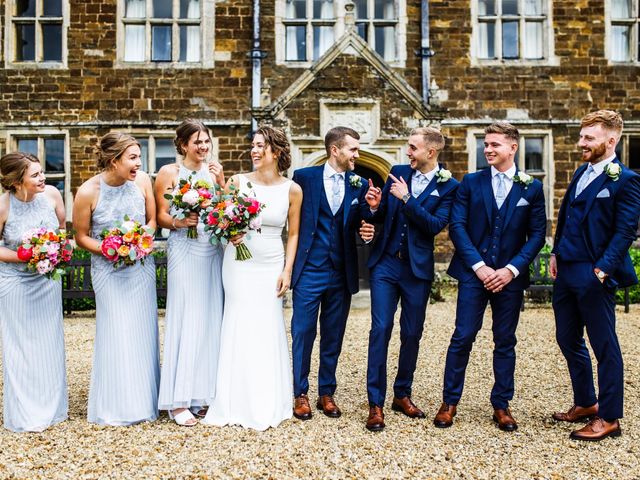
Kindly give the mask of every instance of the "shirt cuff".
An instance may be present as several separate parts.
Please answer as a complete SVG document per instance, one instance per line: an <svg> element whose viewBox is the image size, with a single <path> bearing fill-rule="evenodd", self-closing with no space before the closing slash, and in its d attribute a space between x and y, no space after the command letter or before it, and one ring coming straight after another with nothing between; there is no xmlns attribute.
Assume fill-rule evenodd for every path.
<svg viewBox="0 0 640 480"><path fill-rule="evenodd" d="M475 272L480 268L483 266L487 265L486 264L484 261L480 261L473 265L472 266L473 271Z"/></svg>
<svg viewBox="0 0 640 480"><path fill-rule="evenodd" d="M377 212L378 208L374 209L370 207L370 211L373 215L374 214Z"/></svg>
<svg viewBox="0 0 640 480"><path fill-rule="evenodd" d="M513 273L515 279L519 274L519 270L517 268L510 264L509 264L505 266L508 269Z"/></svg>

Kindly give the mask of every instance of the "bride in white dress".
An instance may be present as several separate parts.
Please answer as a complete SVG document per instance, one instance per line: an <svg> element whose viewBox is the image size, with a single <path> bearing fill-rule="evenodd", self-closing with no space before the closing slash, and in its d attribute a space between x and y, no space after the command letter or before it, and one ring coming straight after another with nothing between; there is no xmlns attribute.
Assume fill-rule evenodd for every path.
<svg viewBox="0 0 640 480"><path fill-rule="evenodd" d="M232 240L234 244L245 242L253 257L244 261L235 261L236 247L230 243L226 248L223 261L222 275L225 297L215 398L203 422L212 425L237 425L262 431L275 426L292 416L292 389L291 364L282 308L282 296L288 291L297 246L302 192L299 186L281 175L290 165L289 144L283 131L269 127L263 127L257 130L252 143L251 158L255 169L253 173L237 175L230 179L227 188L232 182L243 193L250 194L266 205L262 212L262 233L253 232ZM285 254L281 237L282 229L288 222L288 236Z"/></svg>

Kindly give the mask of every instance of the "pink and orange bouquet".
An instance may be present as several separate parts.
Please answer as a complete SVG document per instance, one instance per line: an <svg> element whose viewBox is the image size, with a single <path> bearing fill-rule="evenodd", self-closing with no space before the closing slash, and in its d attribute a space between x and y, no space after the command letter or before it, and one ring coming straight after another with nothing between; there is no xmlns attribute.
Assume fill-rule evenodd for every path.
<svg viewBox="0 0 640 480"><path fill-rule="evenodd" d="M215 195L215 187L203 180L199 180L194 183L190 177L187 179L181 179L171 194L165 194L164 196L170 203L172 215L177 219L183 219L193 212L199 214L208 208L213 204ZM188 227L187 234L187 238L196 239L198 235L196 227Z"/></svg>
<svg viewBox="0 0 640 480"><path fill-rule="evenodd" d="M129 266L134 264L139 260L142 265L146 257L151 254L153 249L154 233L153 229L136 221L131 220L125 215L124 222L118 222L112 229L106 229L99 235L102 240L101 247L102 255L109 261L113 263L114 268L121 266Z"/></svg>
<svg viewBox="0 0 640 480"><path fill-rule="evenodd" d="M46 229L44 226L27 231L23 236L22 243L17 250L18 259L27 262L27 271L38 273L54 280L59 280L72 257L73 249L70 233L63 229L55 230Z"/></svg>
<svg viewBox="0 0 640 480"><path fill-rule="evenodd" d="M250 230L261 232L261 220L260 213L266 206L254 198L237 192L232 185L232 193L224 196L215 204L203 214L202 219L205 224L205 231L210 233L210 242L214 244L221 241L228 241L232 237ZM246 244L242 243L236 247L236 260L246 260L253 257Z"/></svg>

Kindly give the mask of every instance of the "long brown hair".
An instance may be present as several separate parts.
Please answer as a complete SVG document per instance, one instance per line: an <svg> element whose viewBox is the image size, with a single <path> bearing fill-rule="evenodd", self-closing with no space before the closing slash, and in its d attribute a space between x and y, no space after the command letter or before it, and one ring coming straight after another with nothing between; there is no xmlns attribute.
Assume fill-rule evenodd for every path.
<svg viewBox="0 0 640 480"><path fill-rule="evenodd" d="M41 164L38 158L32 154L18 151L6 154L0 158L0 182L4 190L16 193L16 189L15 184L18 184L22 182L25 174L31 163Z"/></svg>

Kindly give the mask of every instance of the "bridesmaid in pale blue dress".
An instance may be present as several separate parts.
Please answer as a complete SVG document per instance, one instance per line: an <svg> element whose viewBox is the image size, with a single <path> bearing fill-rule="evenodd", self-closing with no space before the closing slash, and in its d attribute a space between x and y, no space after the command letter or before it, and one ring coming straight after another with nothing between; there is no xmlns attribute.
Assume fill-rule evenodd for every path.
<svg viewBox="0 0 640 480"><path fill-rule="evenodd" d="M88 409L88 422L120 426L155 420L158 415L157 400L159 384L159 353L155 275L155 265L151 257L147 257L143 265L139 262L132 266L116 268L101 255L99 235L103 229L111 228L126 217L155 228L155 202L149 176L141 171L140 146L131 135L113 132L102 137L99 144L98 165L102 172L85 182L77 192L73 214L77 245L92 253L91 266L92 282L96 297L96 330Z"/></svg>
<svg viewBox="0 0 640 480"><path fill-rule="evenodd" d="M18 152L5 155L0 160L1 187L7 192L0 196L0 229L3 244L0 248L0 328L2 336L4 396L3 414L4 426L8 429L17 432L39 432L67 418L68 400L65 366L61 283L38 274L25 272L25 264L18 259L16 251L22 241L22 237L28 230L42 226L54 230L65 226L65 214L62 196L56 188L45 185L45 179L39 160L30 154Z"/></svg>
<svg viewBox="0 0 640 480"><path fill-rule="evenodd" d="M183 219L177 219L164 195L171 192L181 179L203 180L224 186L224 175L221 164L214 160L210 160L211 139L207 128L199 121L187 119L177 128L174 142L181 161L161 168L155 182L155 191L158 208L158 226L171 230L168 239L167 301L166 305L164 346L159 403L159 410L167 410L178 425L193 426L198 422L194 416L200 417L204 416L215 395L216 377L223 303L223 295L221 278L222 252L220 247L211 245L200 221L195 213ZM187 229L196 225L198 233L198 239L187 238Z"/></svg>

